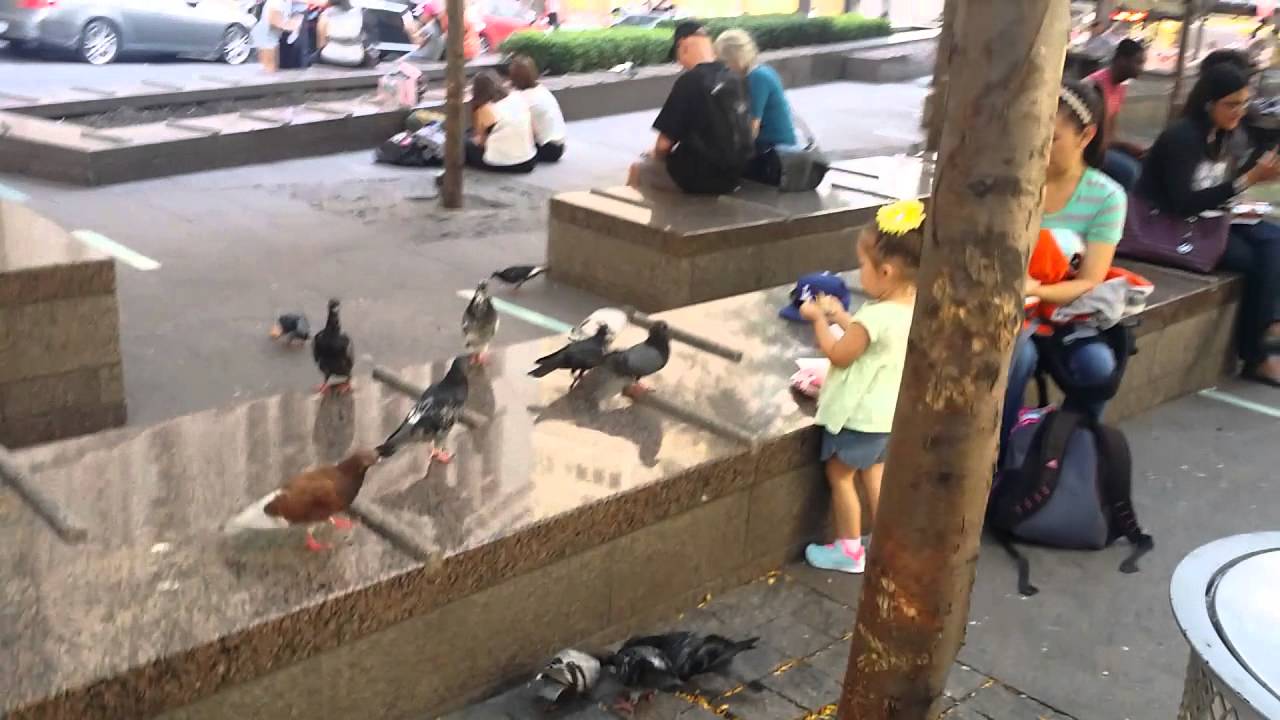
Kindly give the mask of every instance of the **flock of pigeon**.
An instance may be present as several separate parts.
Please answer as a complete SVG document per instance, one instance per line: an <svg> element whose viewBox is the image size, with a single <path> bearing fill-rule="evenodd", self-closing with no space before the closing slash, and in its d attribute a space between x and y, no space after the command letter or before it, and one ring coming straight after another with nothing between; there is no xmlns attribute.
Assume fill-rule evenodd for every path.
<svg viewBox="0 0 1280 720"><path fill-rule="evenodd" d="M368 469L409 443L428 443L432 460L447 464L453 457L441 447L459 418L469 395L467 365L486 365L489 346L497 332L500 321L485 280L478 284L463 313L461 327L466 355L455 356L446 375L424 391L400 425L374 450L357 450L339 463L305 470L231 519L223 526L226 533L306 525L306 548L318 551L331 547L315 540L313 529L327 521L340 529L350 529L351 522L337 516L350 508L361 488ZM610 351L611 342L629 322L623 311L607 307L596 311L574 329L566 346L537 360L529 375L540 378L558 370L569 370L575 386L587 372L598 370L603 376L601 395L635 395L649 391L640 380L663 369L671 356L668 328L664 322L654 323L645 341L624 350ZM272 330L272 337L297 347L311 340L313 359L324 380L316 389L321 394L350 392L355 361L354 343L341 326L339 300L329 300L326 324L312 339L308 319L301 313L281 314ZM491 277L516 288L545 272L543 266L521 265L494 272Z"/></svg>
<svg viewBox="0 0 1280 720"><path fill-rule="evenodd" d="M670 691L680 689L691 679L702 674L724 672L736 655L756 647L758 636L737 642L715 634L705 635L684 631L659 635L634 637L626 641L619 650L601 658L579 650L567 649L558 653L530 684L538 698L554 704L577 698L589 698L606 670L629 690L615 700L614 708L626 714L634 712L637 702L657 691Z"/></svg>

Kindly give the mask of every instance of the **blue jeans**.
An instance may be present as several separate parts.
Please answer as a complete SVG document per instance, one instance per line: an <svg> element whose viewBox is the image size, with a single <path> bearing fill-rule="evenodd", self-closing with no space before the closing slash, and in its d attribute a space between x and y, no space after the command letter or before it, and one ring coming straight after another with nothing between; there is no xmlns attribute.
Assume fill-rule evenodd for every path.
<svg viewBox="0 0 1280 720"><path fill-rule="evenodd" d="M1252 364L1266 360L1268 355L1262 343L1265 334L1272 323L1280 320L1280 227L1268 220L1252 225L1233 225L1225 253L1220 262L1220 268L1244 273L1245 279L1244 296L1241 303L1238 330L1237 352L1244 362Z"/></svg>
<svg viewBox="0 0 1280 720"><path fill-rule="evenodd" d="M1009 435L1017 421L1019 412L1024 406L1024 395L1039 363L1039 352L1029 332L1023 332L1016 341L1009 373L1000 434L1001 453ZM1066 360L1067 369L1079 385L1090 385L1101 384L1110 378L1117 366L1114 354L1109 345L1104 342L1088 342L1071 349ZM1105 408L1105 403L1099 403L1087 409L1095 418L1100 418Z"/></svg>
<svg viewBox="0 0 1280 720"><path fill-rule="evenodd" d="M1140 162L1125 152L1113 149L1106 151L1102 171L1128 191L1132 191L1138 182L1142 167Z"/></svg>

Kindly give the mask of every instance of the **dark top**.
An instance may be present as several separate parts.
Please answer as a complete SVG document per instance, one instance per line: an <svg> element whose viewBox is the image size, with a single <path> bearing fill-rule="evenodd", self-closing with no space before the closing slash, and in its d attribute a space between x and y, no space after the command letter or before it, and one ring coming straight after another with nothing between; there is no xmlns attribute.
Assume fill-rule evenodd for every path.
<svg viewBox="0 0 1280 720"><path fill-rule="evenodd" d="M1136 191L1142 197L1164 212L1189 217L1224 206L1237 194L1233 182L1251 163L1240 154L1239 130L1224 135L1219 134L1211 144L1209 133L1191 119L1185 118L1167 128L1159 137L1148 153Z"/></svg>
<svg viewBox="0 0 1280 720"><path fill-rule="evenodd" d="M687 193L720 194L733 192L740 183L738 173L726 172L719 159L704 157L698 147L723 147L724 140L712 137L717 127L711 120L712 106L711 91L721 74L728 68L718 61L698 65L682 74L676 81L653 125L655 129L676 143L667 160L667 168L672 179ZM700 137L702 142L685 142Z"/></svg>

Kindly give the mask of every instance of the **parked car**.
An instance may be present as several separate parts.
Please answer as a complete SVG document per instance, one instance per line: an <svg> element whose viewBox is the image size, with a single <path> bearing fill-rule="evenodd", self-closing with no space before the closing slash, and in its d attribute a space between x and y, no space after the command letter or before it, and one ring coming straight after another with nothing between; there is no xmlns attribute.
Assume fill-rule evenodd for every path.
<svg viewBox="0 0 1280 720"><path fill-rule="evenodd" d="M248 32L255 21L235 0L0 0L0 38L8 40L15 51L29 53L45 49L71 51L88 63L102 66L128 54L151 54L195 57L239 64L250 58L252 50Z"/></svg>

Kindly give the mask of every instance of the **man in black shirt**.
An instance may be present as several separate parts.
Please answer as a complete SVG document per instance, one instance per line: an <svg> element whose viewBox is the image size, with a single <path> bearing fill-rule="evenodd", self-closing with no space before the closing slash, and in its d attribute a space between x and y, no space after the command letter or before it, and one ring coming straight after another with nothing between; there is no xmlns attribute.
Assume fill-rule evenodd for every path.
<svg viewBox="0 0 1280 720"><path fill-rule="evenodd" d="M628 184L634 187L646 186L668 191L701 194L721 194L733 192L740 184L741 168L737 168L738 158L725 157L713 149L733 147L734 139L725 136L735 117L717 118L714 113L722 112L713 95L725 81L738 82L726 66L717 60L711 38L699 22L682 20L675 28L671 57L686 70L676 81L653 126L659 135L652 152L631 167Z"/></svg>

